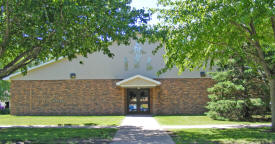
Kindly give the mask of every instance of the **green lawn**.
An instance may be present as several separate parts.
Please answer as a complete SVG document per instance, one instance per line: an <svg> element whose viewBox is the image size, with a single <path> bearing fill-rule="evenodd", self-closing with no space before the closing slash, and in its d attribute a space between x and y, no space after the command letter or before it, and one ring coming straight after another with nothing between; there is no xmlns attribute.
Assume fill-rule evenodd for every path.
<svg viewBox="0 0 275 144"><path fill-rule="evenodd" d="M90 143L94 142L95 143L99 143L109 141L111 140L117 130L118 129L97 129L77 128L4 128L0 129L0 143L14 143L18 142L35 143Z"/></svg>
<svg viewBox="0 0 275 144"><path fill-rule="evenodd" d="M124 117L125 116L18 116L4 115L0 115L0 125L100 125L104 126L111 125L119 125Z"/></svg>
<svg viewBox="0 0 275 144"><path fill-rule="evenodd" d="M268 132L268 128L242 128L240 129L189 129L173 130L171 134L171 135L173 139L177 144L188 143L199 143L203 144L208 143L252 143L254 144L257 143L261 144L266 143L270 143L275 142L275 133Z"/></svg>
<svg viewBox="0 0 275 144"><path fill-rule="evenodd" d="M229 121L222 121L214 120L206 116L200 115L195 115L191 116L155 116L154 118L162 125L206 125L223 124L270 124L270 122L247 122Z"/></svg>

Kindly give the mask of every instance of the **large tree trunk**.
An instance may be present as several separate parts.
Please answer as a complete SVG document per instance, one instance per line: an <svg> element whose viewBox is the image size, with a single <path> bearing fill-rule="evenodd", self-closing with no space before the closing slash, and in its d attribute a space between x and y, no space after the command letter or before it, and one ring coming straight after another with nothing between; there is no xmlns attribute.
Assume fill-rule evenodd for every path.
<svg viewBox="0 0 275 144"><path fill-rule="evenodd" d="M272 78L269 80L270 84L270 90L271 104L272 119L272 131L275 132L275 78Z"/></svg>

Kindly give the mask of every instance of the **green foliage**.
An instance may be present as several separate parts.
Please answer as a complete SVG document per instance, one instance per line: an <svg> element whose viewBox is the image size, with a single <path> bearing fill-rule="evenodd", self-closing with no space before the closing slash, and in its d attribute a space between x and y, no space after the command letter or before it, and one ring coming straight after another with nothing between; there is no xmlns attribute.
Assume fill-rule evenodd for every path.
<svg viewBox="0 0 275 144"><path fill-rule="evenodd" d="M10 114L10 109L6 108L7 109L0 109L0 114Z"/></svg>
<svg viewBox="0 0 275 144"><path fill-rule="evenodd" d="M268 78L270 89L269 87L272 104L273 130L275 131L275 55L275 17L274 0L201 0L197 1L189 0L158 0L160 5L165 7L153 10L163 22L153 27L150 32L144 35L144 39L146 38L153 42L157 41L161 42L160 46L165 46L165 68L159 71L159 74L163 73L172 68L177 67L180 73L186 70L199 70L202 68L207 68L215 65L217 61L223 65L227 64L229 59L236 58L247 59L246 66L256 69L262 69L264 77ZM227 94L229 91L233 95L228 95L221 93L220 97L225 95L229 98L235 98L240 95L239 92L242 86L246 89L254 89L244 86L246 78L235 77L235 79L230 80L232 83L224 81L218 87L225 87ZM241 102L235 101L236 105L241 105ZM245 100L244 103L252 103L248 100ZM250 69L244 73L252 72ZM162 47L156 47L156 51ZM239 99L228 99L231 100L237 100Z"/></svg>
<svg viewBox="0 0 275 144"><path fill-rule="evenodd" d="M24 0L20 1L8 0L0 0L0 59L0 79L19 69L23 72L27 72L27 65L34 61L43 62L53 59L57 59L64 56L70 60L78 55L86 56L91 53L99 51L102 52L110 57L114 56L107 47L114 42L118 44L128 44L131 38L137 39L137 33L142 32L149 17L148 13L143 10L137 10L130 7L131 0L96 0L92 1L88 0L56 0L50 1Z"/></svg>
<svg viewBox="0 0 275 144"><path fill-rule="evenodd" d="M6 102L4 101L9 101L10 97L9 90L10 92L10 82L2 80L0 80L0 101Z"/></svg>
<svg viewBox="0 0 275 144"><path fill-rule="evenodd" d="M206 114L210 117L214 119L225 120L227 119L232 120L249 120L252 118L252 114L265 114L269 109L269 99L268 86L260 74L260 71L252 69L253 68L246 67L243 60L230 60L226 67L223 71L209 73L212 77L216 82L216 83L213 87L208 89L210 102L208 102L207 109L210 111ZM262 89L262 87L266 87L266 89Z"/></svg>
<svg viewBox="0 0 275 144"><path fill-rule="evenodd" d="M215 61L218 60L223 63L234 56L250 59L249 66L254 67L263 66L267 77L275 76L275 54L274 33L272 27L272 22L271 18L275 15L274 4L274 0L257 0L253 1L229 0L217 0L213 1L207 0L202 1L180 0L159 0L159 3L165 7L163 8L153 10L164 21L151 29L153 30L144 36L153 41L160 41L161 45L165 45L165 53L166 67L158 73L162 73L176 66L180 72L187 70L197 70L215 65Z"/></svg>
<svg viewBox="0 0 275 144"><path fill-rule="evenodd" d="M250 99L253 105L256 106L261 106L265 104L263 100L260 98L253 98L255 99Z"/></svg>
<svg viewBox="0 0 275 144"><path fill-rule="evenodd" d="M244 110L245 104L243 100L220 100L213 102L209 102L207 108L210 110L207 113L208 116L214 119L221 120L245 120L244 114L245 112Z"/></svg>

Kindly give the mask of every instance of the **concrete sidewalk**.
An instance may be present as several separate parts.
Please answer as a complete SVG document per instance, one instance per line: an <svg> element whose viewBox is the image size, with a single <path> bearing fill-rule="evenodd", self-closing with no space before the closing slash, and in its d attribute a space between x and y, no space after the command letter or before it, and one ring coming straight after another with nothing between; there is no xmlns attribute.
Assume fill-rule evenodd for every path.
<svg viewBox="0 0 275 144"><path fill-rule="evenodd" d="M160 130L161 128L161 127L157 121L150 115L129 115L127 116L123 119L123 120L121 125L119 126L131 126L138 127L145 130Z"/></svg>
<svg viewBox="0 0 275 144"><path fill-rule="evenodd" d="M65 125L61 126L55 125L0 125L0 128L119 128L119 126L89 126L73 125Z"/></svg>
<svg viewBox="0 0 275 144"><path fill-rule="evenodd" d="M113 140L112 144L174 144L173 140L172 139L166 132L162 130L160 125L158 123L152 116L146 116L126 116L122 123L120 128L116 134Z"/></svg>
<svg viewBox="0 0 275 144"><path fill-rule="evenodd" d="M133 123L129 125L128 126L131 126L136 125L135 127L139 128L143 130L162 130L177 129L181 129L200 128L254 128L267 127L271 127L271 124L243 124L239 125L239 124L226 125L222 124L216 125L165 125L159 126L158 123L156 123L152 122L152 119L146 118L145 117L146 121L142 121L141 118L136 117L136 123ZM127 124L133 122L133 118L125 119L125 123L124 121L121 126L93 126L95 125L90 126L72 125L64 125L60 126L56 125L0 125L0 128L122 128L127 127Z"/></svg>
<svg viewBox="0 0 275 144"><path fill-rule="evenodd" d="M173 125L162 126L160 127L164 130L175 129L182 129L199 128L223 128L221 129L230 128L254 128L267 127L271 127L271 124L246 124L248 125L244 124L240 124L242 125L234 124L236 125L232 124L234 125L177 125L171 126Z"/></svg>

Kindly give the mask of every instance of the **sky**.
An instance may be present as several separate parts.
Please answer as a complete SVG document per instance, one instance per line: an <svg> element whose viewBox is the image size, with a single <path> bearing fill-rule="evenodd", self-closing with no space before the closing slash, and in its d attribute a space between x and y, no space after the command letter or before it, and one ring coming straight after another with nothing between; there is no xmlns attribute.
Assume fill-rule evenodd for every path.
<svg viewBox="0 0 275 144"><path fill-rule="evenodd" d="M156 8L157 6L157 0L132 0L131 6L132 6L138 9L147 8Z"/></svg>
<svg viewBox="0 0 275 144"><path fill-rule="evenodd" d="M137 9L144 9L155 8L159 7L157 5L157 0L132 0L131 7L135 7ZM157 15L155 14L154 14L149 22L150 26L151 25L158 23Z"/></svg>

